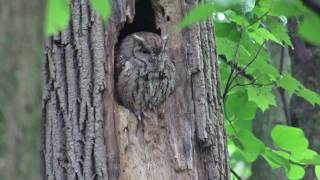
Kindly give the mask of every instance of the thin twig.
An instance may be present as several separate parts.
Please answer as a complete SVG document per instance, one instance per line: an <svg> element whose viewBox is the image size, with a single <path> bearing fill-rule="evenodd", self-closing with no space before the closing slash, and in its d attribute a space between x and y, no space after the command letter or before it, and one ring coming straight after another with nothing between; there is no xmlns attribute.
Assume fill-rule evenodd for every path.
<svg viewBox="0 0 320 180"><path fill-rule="evenodd" d="M237 65L238 64L232 62L228 62L224 56L220 56L220 59L227 65L231 67L229 68L236 69L234 70L241 73L239 74L245 78L250 81L254 81L255 79L252 75L248 74L245 72L239 72L243 69Z"/></svg>
<svg viewBox="0 0 320 180"><path fill-rule="evenodd" d="M227 82L223 95L223 99L225 102L225 99L231 84L230 85L230 80L231 80L233 76L234 70L235 69L231 68L231 71L229 76ZM236 60L236 59L240 46L243 34L243 28L241 28L241 30L239 40L237 44L235 52L232 60L231 61L233 64Z"/></svg>
<svg viewBox="0 0 320 180"><path fill-rule="evenodd" d="M285 48L282 46L281 45L281 49L280 62L279 68L279 72L282 76L284 69L284 52Z"/></svg>
<svg viewBox="0 0 320 180"><path fill-rule="evenodd" d="M252 23L246 26L245 28L248 28L252 26L261 20L266 16L268 15L271 10L270 8L269 10L262 15Z"/></svg>
<svg viewBox="0 0 320 180"><path fill-rule="evenodd" d="M233 88L241 86L249 86L250 85L262 87L265 86L270 86L275 85L273 82L265 84L263 84L255 83L253 80L252 82L245 84L236 84L230 88L230 92Z"/></svg>
<svg viewBox="0 0 320 180"><path fill-rule="evenodd" d="M287 125L291 125L291 120L289 112L289 108L288 107L286 95L284 89L283 89L279 87L277 89L280 95L280 98L282 103L284 114L286 119L286 123ZM284 69L284 52L285 48L283 47L282 46L281 50L280 61L279 72L282 76Z"/></svg>
<svg viewBox="0 0 320 180"><path fill-rule="evenodd" d="M231 168L230 167L231 172L238 180L242 180L242 178Z"/></svg>
<svg viewBox="0 0 320 180"><path fill-rule="evenodd" d="M245 72L248 67L256 60L262 49L265 43L265 41L264 41L259 48L253 59L240 71L239 70L235 76L234 76L230 82L231 85L237 77L242 73Z"/></svg>

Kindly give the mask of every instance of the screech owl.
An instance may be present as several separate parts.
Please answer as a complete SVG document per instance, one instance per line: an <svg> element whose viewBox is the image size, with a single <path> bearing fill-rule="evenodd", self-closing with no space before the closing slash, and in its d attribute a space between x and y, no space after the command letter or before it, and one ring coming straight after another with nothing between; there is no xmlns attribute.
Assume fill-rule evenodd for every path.
<svg viewBox="0 0 320 180"><path fill-rule="evenodd" d="M168 50L166 46L167 38L162 38L157 34L149 32L138 32L129 35L123 39L120 45L115 65L117 77L116 86L119 98L123 105L134 113L140 121L144 111L148 109L154 109L166 100L173 91L175 87L175 67L173 63L169 58L168 54Z"/></svg>

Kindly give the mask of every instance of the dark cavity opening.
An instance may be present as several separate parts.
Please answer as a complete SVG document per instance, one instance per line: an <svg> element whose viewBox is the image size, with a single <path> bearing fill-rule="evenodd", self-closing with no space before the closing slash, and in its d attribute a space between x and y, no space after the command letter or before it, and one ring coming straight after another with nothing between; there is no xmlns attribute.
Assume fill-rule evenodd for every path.
<svg viewBox="0 0 320 180"><path fill-rule="evenodd" d="M155 19L155 14L154 10L152 6L151 0L137 0L135 4L135 15L134 19L132 23L126 23L120 32L120 33L118 37L118 42L121 42L122 39L128 35L133 33L136 32L142 32L140 31L148 32L152 32L161 35L161 30L157 29Z"/></svg>

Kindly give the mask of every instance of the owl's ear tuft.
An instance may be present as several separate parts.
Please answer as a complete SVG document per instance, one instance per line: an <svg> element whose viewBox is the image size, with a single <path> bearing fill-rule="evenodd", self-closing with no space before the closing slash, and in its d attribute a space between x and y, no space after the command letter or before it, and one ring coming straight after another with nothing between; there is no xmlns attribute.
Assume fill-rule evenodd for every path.
<svg viewBox="0 0 320 180"><path fill-rule="evenodd" d="M140 45L141 46L145 48L146 49L151 52L152 50L152 48L148 44L144 38L135 34L132 35L135 40L137 40L137 41Z"/></svg>
<svg viewBox="0 0 320 180"><path fill-rule="evenodd" d="M134 39L139 41L145 43L145 39L142 37L135 34L133 34L133 37Z"/></svg>

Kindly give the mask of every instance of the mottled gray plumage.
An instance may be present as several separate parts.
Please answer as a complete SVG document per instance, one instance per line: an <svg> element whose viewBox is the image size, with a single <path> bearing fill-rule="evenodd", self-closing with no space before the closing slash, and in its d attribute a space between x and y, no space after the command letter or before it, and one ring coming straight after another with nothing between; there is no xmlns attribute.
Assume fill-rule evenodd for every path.
<svg viewBox="0 0 320 180"><path fill-rule="evenodd" d="M117 83L116 85L119 98L123 105L132 111L140 119L146 109L153 109L165 101L168 96L173 92L175 85L175 67L173 63L169 58L166 46L166 40L162 38L158 35L150 32L140 32L131 34L124 38L120 45L116 62Z"/></svg>

